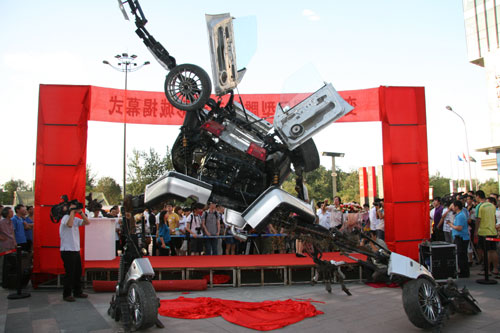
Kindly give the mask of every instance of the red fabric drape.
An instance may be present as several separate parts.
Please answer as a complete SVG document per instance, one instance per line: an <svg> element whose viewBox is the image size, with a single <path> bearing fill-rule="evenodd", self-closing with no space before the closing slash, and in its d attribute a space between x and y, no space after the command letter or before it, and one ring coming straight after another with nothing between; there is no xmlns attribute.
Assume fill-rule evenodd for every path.
<svg viewBox="0 0 500 333"><path fill-rule="evenodd" d="M175 108L167 101L163 92L152 92L127 90L126 103L124 90L91 86L91 98L89 120L113 122L123 122L141 124L176 125L181 125L183 121L185 112ZM378 88L360 90L338 92L346 101L356 108L337 122L380 121ZM300 94L242 94L241 98L246 109L259 116L265 118L272 123L277 104L288 99L299 101L309 95L307 92ZM228 100L226 95L223 99L224 103ZM234 99L239 102L239 98Z"/></svg>
<svg viewBox="0 0 500 333"><path fill-rule="evenodd" d="M298 301L294 300L253 302L245 302L204 297L194 298L190 298L178 297L180 298L169 300L161 300L161 305L159 309L159 315L185 319L200 319L221 316L228 321L238 325L257 330L265 331L277 329L323 313L315 308L310 301Z"/></svg>

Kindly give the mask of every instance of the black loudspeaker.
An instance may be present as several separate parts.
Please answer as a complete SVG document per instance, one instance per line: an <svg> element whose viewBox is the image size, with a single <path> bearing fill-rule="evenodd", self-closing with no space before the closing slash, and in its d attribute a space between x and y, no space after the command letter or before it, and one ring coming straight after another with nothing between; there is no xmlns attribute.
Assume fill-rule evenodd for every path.
<svg viewBox="0 0 500 333"><path fill-rule="evenodd" d="M456 245L440 241L434 242L425 242L419 245L419 258L420 264L424 265L432 274L436 281L445 281L449 278L456 279L458 274L457 260Z"/></svg>

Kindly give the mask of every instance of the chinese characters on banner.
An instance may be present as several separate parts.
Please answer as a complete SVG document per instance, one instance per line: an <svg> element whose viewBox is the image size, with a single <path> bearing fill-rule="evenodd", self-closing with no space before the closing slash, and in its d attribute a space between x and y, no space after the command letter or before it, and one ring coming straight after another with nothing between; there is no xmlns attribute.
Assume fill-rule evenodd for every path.
<svg viewBox="0 0 500 333"><path fill-rule="evenodd" d="M100 121L141 124L174 125L182 125L185 112L174 108L167 100L163 92L153 92L128 90L127 93L123 90L91 86L91 103L89 120ZM337 122L350 121L379 121L379 109L378 88L373 89L339 92L342 97L355 108L352 112ZM296 103L308 97L308 93L301 94L242 94L241 98L245 109L272 123L277 105L288 97ZM356 112L363 112L363 120L357 120ZM228 96L223 96L223 104L227 102ZM216 100L217 96L211 96ZM239 101L239 97L234 99Z"/></svg>

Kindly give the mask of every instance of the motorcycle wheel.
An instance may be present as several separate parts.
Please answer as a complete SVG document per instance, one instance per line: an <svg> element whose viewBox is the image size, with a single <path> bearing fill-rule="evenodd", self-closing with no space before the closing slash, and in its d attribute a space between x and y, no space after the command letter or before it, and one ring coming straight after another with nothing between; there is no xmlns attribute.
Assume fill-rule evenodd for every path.
<svg viewBox="0 0 500 333"><path fill-rule="evenodd" d="M403 303L404 309L410 321L417 327L424 329L429 329L439 325L443 314L444 309L439 296L435 285L427 279L421 278L410 281L403 286Z"/></svg>
<svg viewBox="0 0 500 333"><path fill-rule="evenodd" d="M155 292L151 282L147 281L138 281L132 283L128 289L127 298L132 328L136 330L145 329L154 325L157 318L158 304Z"/></svg>
<svg viewBox="0 0 500 333"><path fill-rule="evenodd" d="M166 98L175 108L186 111L191 111L203 108L210 98L211 90L211 82L209 77L205 70L198 66L191 64L182 64L175 67L167 74L164 87Z"/></svg>

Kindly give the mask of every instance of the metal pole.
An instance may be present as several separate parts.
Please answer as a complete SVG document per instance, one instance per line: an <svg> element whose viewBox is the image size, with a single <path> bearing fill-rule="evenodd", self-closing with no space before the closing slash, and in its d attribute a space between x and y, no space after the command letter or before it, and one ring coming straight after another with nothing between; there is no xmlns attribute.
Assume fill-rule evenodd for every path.
<svg viewBox="0 0 500 333"><path fill-rule="evenodd" d="M466 142L467 157L469 177L469 187L470 191L473 191L473 187L471 173L470 156L469 151L469 147L467 131L465 122L463 118L459 116L461 119L464 125L465 134Z"/></svg>
<svg viewBox="0 0 500 333"><path fill-rule="evenodd" d="M124 111L123 109L124 115L124 137L124 141L123 170L123 200L125 200L126 192L126 127L127 129L126 122L126 118L127 92L128 68L129 64L128 60L126 63L125 61L125 88L124 107Z"/></svg>
<svg viewBox="0 0 500 333"><path fill-rule="evenodd" d="M333 194L332 201L332 203L334 199L337 194L336 177L336 171L335 160L335 156L332 156L332 190Z"/></svg>
<svg viewBox="0 0 500 333"><path fill-rule="evenodd" d="M466 124L463 118L449 106L447 106L446 109L452 112L458 116L462 121L464 126L466 143L466 149L468 157L467 159L469 171L469 187L471 191L473 190L471 173L470 160L469 148L468 137L467 133ZM465 181L465 174L464 176L464 183ZM466 190L466 186L464 186L465 188Z"/></svg>

